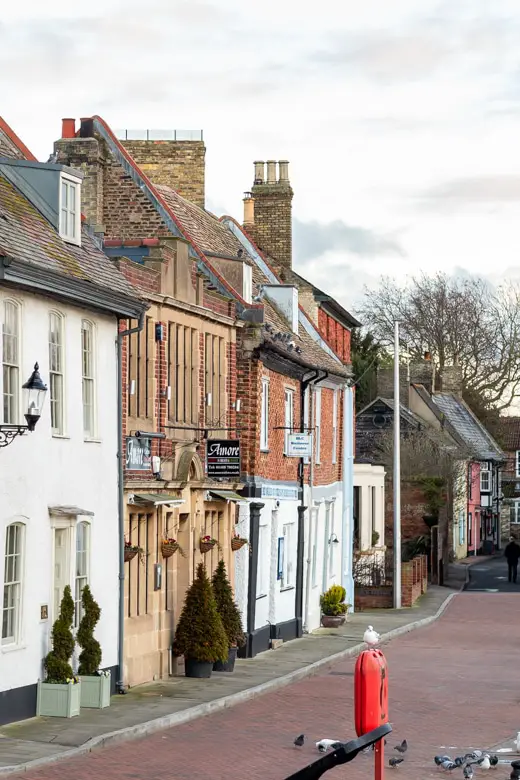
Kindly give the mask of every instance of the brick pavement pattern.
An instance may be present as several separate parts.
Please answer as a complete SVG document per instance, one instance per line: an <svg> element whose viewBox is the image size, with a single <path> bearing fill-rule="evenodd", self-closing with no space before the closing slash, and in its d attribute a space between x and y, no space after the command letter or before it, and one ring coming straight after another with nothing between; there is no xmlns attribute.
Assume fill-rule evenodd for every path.
<svg viewBox="0 0 520 780"><path fill-rule="evenodd" d="M405 762L396 770L387 768L390 777L396 771L409 780L436 776L438 772L431 758L441 750L453 756L475 747L486 748L503 741L518 730L519 696L516 672L520 634L520 623L514 619L518 604L517 594L458 594L439 621L390 642L383 648L389 664L390 719L394 729L387 746L387 760L393 746L405 738L410 742ZM312 677L228 710L148 737L23 774L26 780L185 780L244 780L281 780L317 757L313 742L323 737L346 739L353 738L353 674L355 659L351 658ZM347 767L334 769L325 776L328 780L341 777L363 780L373 777L373 757L362 755ZM293 738L303 731L309 743L300 749L293 747ZM493 778L503 780L507 768L501 768ZM450 776L462 780L462 773L458 770Z"/></svg>

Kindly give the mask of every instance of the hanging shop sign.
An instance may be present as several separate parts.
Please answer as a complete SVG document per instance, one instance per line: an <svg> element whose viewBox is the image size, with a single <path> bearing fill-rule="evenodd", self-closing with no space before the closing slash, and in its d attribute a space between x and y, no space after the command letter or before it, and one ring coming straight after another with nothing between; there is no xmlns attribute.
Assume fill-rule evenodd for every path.
<svg viewBox="0 0 520 780"><path fill-rule="evenodd" d="M207 476L215 478L237 479L240 478L240 440L221 440L209 439L206 443L206 468Z"/></svg>

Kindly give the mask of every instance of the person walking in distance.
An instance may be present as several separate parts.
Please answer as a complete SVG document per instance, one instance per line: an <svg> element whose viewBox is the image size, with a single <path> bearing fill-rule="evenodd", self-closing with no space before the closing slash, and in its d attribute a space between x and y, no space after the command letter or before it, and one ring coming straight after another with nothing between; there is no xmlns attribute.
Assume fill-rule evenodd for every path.
<svg viewBox="0 0 520 780"><path fill-rule="evenodd" d="M517 576L518 564L520 557L520 547L517 543L514 537L510 537L510 540L504 551L504 555L508 564L508 578L509 582L517 583Z"/></svg>

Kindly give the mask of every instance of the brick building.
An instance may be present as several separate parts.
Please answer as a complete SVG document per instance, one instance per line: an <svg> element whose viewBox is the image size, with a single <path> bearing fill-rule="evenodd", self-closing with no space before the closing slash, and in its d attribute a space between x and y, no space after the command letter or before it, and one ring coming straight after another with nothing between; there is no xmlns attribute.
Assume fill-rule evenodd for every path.
<svg viewBox="0 0 520 780"><path fill-rule="evenodd" d="M506 460L502 474L502 489L504 496L504 513L502 538L507 539L512 531L518 537L520 529L520 417L516 416L502 417L500 423L501 434Z"/></svg>

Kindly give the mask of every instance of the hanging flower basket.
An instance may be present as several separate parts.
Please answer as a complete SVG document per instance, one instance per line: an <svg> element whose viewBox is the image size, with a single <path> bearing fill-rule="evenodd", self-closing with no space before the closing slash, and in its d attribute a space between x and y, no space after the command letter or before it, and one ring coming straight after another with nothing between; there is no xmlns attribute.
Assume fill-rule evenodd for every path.
<svg viewBox="0 0 520 780"><path fill-rule="evenodd" d="M178 543L174 538L167 537L162 540L161 545L161 551L163 558L167 559L171 557L178 551L184 556L183 550Z"/></svg>
<svg viewBox="0 0 520 780"><path fill-rule="evenodd" d="M143 553L143 549L138 546L125 541L124 552L124 561L129 562L139 554Z"/></svg>
<svg viewBox="0 0 520 780"><path fill-rule="evenodd" d="M200 550L203 555L211 551L215 546L219 547L219 541L209 536L203 536L200 540Z"/></svg>
<svg viewBox="0 0 520 780"><path fill-rule="evenodd" d="M234 536L231 540L231 548L234 552L239 550L244 546L248 544L248 540L237 535L238 536Z"/></svg>

